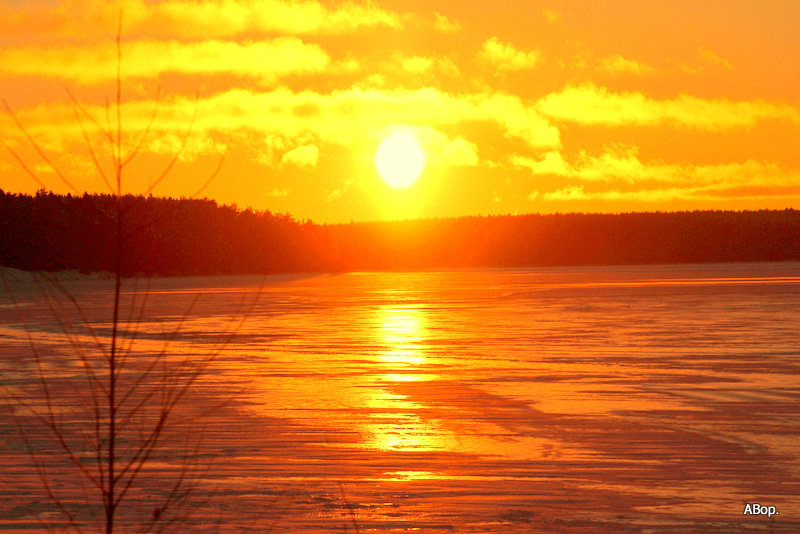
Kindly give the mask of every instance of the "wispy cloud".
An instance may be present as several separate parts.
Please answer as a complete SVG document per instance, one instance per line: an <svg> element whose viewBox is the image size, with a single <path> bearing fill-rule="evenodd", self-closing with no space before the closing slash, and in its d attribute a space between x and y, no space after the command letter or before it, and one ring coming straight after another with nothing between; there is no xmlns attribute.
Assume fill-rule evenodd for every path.
<svg viewBox="0 0 800 534"><path fill-rule="evenodd" d="M313 168L317 166L319 159L319 151L318 147L312 144L299 146L287 152L282 156L281 163L294 165L300 168Z"/></svg>
<svg viewBox="0 0 800 534"><path fill-rule="evenodd" d="M416 133L423 149L427 155L428 163L434 165L470 167L478 165L480 160L477 145L461 137L453 139L433 128L417 128Z"/></svg>
<svg viewBox="0 0 800 534"><path fill-rule="evenodd" d="M541 53L534 50L519 50L509 43L502 42L496 37L492 37L484 42L478 55L479 60L487 63L498 70L506 72L523 70L533 68L541 59Z"/></svg>
<svg viewBox="0 0 800 534"><path fill-rule="evenodd" d="M551 8L543 8L542 13L547 20L552 23L561 20L563 14Z"/></svg>
<svg viewBox="0 0 800 534"><path fill-rule="evenodd" d="M637 184L656 183L726 187L759 186L769 185L786 186L800 183L800 170L788 168L769 162L762 162L751 159L741 162L731 162L716 164L668 163L661 161L641 162L635 147L620 145L606 149L601 155L591 155L583 151L579 152L572 163L567 162L559 151L549 151L540 159L514 155L510 159L513 166L530 169L536 175L552 175L589 182Z"/></svg>
<svg viewBox="0 0 800 534"><path fill-rule="evenodd" d="M43 40L51 39L55 36L79 37L114 34L121 9L124 15L125 35L130 37L181 38L214 38L279 34L288 35L340 34L372 28L402 28L402 19L399 14L379 7L372 3L344 2L332 8L316 0L213 0L201 2L182 0L168 0L158 3L150 3L143 0L121 0L114 2L87 2L71 0L67 2L11 5L0 5L0 33L8 37L38 35Z"/></svg>
<svg viewBox="0 0 800 534"><path fill-rule="evenodd" d="M613 74L626 74L645 75L655 73L656 69L651 66L631 59L627 59L620 55L614 55L602 59L598 67L599 70Z"/></svg>
<svg viewBox="0 0 800 534"><path fill-rule="evenodd" d="M284 0L260 0L252 1L222 0L199 2L180 0L168 0L155 6L153 18L162 19L165 25L174 24L183 29L178 31L190 36L211 35L234 35L253 30L289 34L347 33L366 27L402 27L401 19L398 14L378 7L373 3L344 2L333 9L315 0L288 1Z"/></svg>
<svg viewBox="0 0 800 534"><path fill-rule="evenodd" d="M752 126L763 120L782 120L800 123L800 111L791 105L761 101L732 101L725 99L708 99L682 94L672 100L658 100L639 92L616 92L588 83L577 86L570 86L559 92L548 95L538 101L536 109L544 115L556 120L586 124L613 126L628 125L675 125L715 131Z"/></svg>
<svg viewBox="0 0 800 534"><path fill-rule="evenodd" d="M730 61L721 57L714 49L706 47L701 47L698 51L699 56L707 63L713 65L718 66L727 70L732 70L733 66Z"/></svg>
<svg viewBox="0 0 800 534"><path fill-rule="evenodd" d="M152 78L168 72L188 74L226 74L251 77L267 82L289 75L317 73L348 68L342 64L333 64L328 54L318 44L308 44L296 37L280 37L256 43L242 43L215 40L185 43L178 41L137 41L124 44L123 75L134 78ZM0 51L0 72L5 74L63 78L86 84L109 81L116 76L116 50L112 44L90 47L64 46L55 48L35 46L6 48Z"/></svg>
<svg viewBox="0 0 800 534"><path fill-rule="evenodd" d="M278 198L279 197L284 197L288 196L291 192L288 188L275 188L268 192L269 196Z"/></svg>
<svg viewBox="0 0 800 534"><path fill-rule="evenodd" d="M567 187L543 194L542 198L547 201L564 202L589 201L652 203L668 203L673 201L716 202L723 202L734 199L739 200L757 201L778 198L800 198L800 187L790 188L762 188L761 190L743 194L741 190L706 187L663 188L659 189L630 190L626 191L614 190L586 191L583 185Z"/></svg>
<svg viewBox="0 0 800 534"><path fill-rule="evenodd" d="M264 92L242 89L234 89L196 100L186 97L173 97L160 103L154 137L183 134L197 109L192 135L221 139L258 146L272 155L275 143L265 144L264 139L283 139L286 146L326 143L357 151L374 144L380 129L389 124L407 124L428 131L449 129L463 124L480 122L494 125L503 137L517 140L534 149L555 149L561 145L558 130L518 97L500 93L453 94L430 88L414 90L394 89L351 89L326 93L280 88ZM64 103L18 110L18 115L32 132L71 138L79 142L80 134L72 107ZM476 165L476 140L461 136L443 143L440 138L434 139L445 160L463 165ZM122 111L127 130L134 136L145 129L152 111L153 102L143 100L124 103ZM105 107L98 105L86 105L87 111L98 118L105 117ZM263 163L272 162L272 157L265 152Z"/></svg>
<svg viewBox="0 0 800 534"><path fill-rule="evenodd" d="M330 203L342 197L351 187L355 181L353 178L349 178L339 187L329 191L326 197L326 202Z"/></svg>
<svg viewBox="0 0 800 534"><path fill-rule="evenodd" d="M459 22L455 20L449 18L435 11L434 16L434 25L435 29L443 33L455 33L461 30L461 26Z"/></svg>

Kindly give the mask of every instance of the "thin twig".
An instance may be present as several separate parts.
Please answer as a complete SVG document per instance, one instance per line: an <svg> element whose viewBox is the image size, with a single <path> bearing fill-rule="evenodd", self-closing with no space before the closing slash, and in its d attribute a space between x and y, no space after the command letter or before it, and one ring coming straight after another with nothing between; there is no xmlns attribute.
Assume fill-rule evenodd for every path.
<svg viewBox="0 0 800 534"><path fill-rule="evenodd" d="M3 141L3 145L6 149L15 159L21 166L26 173L33 178L33 179L42 189L46 189L44 182L40 180L36 174L19 155L4 142Z"/></svg>
<svg viewBox="0 0 800 534"><path fill-rule="evenodd" d="M144 191L144 196L150 195L154 188L158 186L163 179L168 175L183 151L190 136L198 111L198 96L195 94L195 105L192 117L186 133L183 137L179 148L174 154L166 167L156 180Z"/></svg>
<svg viewBox="0 0 800 534"><path fill-rule="evenodd" d="M197 198L212 182L218 175L222 168L225 158L225 154L223 154L219 161L217 166L203 185L193 194L191 198Z"/></svg>
<svg viewBox="0 0 800 534"><path fill-rule="evenodd" d="M27 130L22 124L5 99L1 100L5 108L14 121L18 128L25 136L35 150L62 181L67 186L76 193L78 193L78 189L66 178L59 168L55 166L36 141L32 137Z"/></svg>
<svg viewBox="0 0 800 534"><path fill-rule="evenodd" d="M138 154L150 132L156 116L160 103L160 87L157 88L156 101L149 121L139 141L126 157L122 160L122 167L126 167Z"/></svg>
<svg viewBox="0 0 800 534"><path fill-rule="evenodd" d="M77 101L75 101L75 107L73 109L76 119L77 120L87 148L95 168L102 178L110 193L114 193L113 188L94 151L92 144L77 108ZM70 93L70 95L74 101L74 96Z"/></svg>
<svg viewBox="0 0 800 534"><path fill-rule="evenodd" d="M103 135L109 143L109 146L113 146L114 140L110 130L103 127L86 109L75 96L69 88L65 88L77 108L89 121L93 123L99 132L103 134Z"/></svg>

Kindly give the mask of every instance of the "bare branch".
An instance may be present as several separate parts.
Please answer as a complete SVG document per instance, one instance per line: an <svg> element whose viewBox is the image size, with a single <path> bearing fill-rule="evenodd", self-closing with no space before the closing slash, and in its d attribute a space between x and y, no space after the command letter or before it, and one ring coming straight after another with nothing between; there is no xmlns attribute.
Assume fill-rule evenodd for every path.
<svg viewBox="0 0 800 534"><path fill-rule="evenodd" d="M117 166L117 162L115 158L114 145L114 138L112 134L111 135L112 130L110 116L110 103L107 96L105 99L106 129L108 131L110 150L110 155L112 160L115 167Z"/></svg>
<svg viewBox="0 0 800 534"><path fill-rule="evenodd" d="M117 185L117 191L118 195L122 195L122 141L121 106L121 94L122 90L121 81L121 61L122 63L121 48L122 20L122 10L120 10L118 22L118 29L116 37L117 64L116 89L116 104L117 126L116 149Z"/></svg>
<svg viewBox="0 0 800 534"><path fill-rule="evenodd" d="M53 409L50 389L39 352L33 340L28 324L25 320L20 307L12 293L4 270L3 271L3 281L10 298L19 316L33 353L39 380L43 392L47 413L46 417L42 417L43 422L50 429L57 441L73 463L86 477L91 482L100 489L100 486L95 478L85 465L74 453L69 445L66 441L55 419L55 414Z"/></svg>
<svg viewBox="0 0 800 534"><path fill-rule="evenodd" d="M62 514L66 517L69 524L72 529L80 534L83 532L77 523L73 514L69 511L61 500L54 492L48 478L45 473L44 469L39 461L27 436L22 425L18 424L17 426L29 455L32 459L38 476L48 497L56 506Z"/></svg>
<svg viewBox="0 0 800 534"><path fill-rule="evenodd" d="M160 88L157 88L156 101L149 121L144 132L136 145L124 159L122 162L123 167L127 166L138 154L145 141L148 136L154 122L160 103Z"/></svg>
<svg viewBox="0 0 800 534"><path fill-rule="evenodd" d="M68 376L64 384L72 386L75 380L86 381L91 399L80 415L92 424L67 435L64 417L57 411L54 394L61 392L62 381L49 374L42 354L34 341L34 331L23 319L24 331L32 350L42 400L30 411L42 425L49 443L69 459L70 470L76 469L92 484L81 487L99 490L105 514L105 533L112 534L118 508L129 495L158 448L167 438L167 425L173 426L178 415L176 408L246 321L260 295L263 284L239 322L230 321L202 357L172 357L172 347L198 302L200 294L196 295L175 327L163 332L161 350L150 354L150 361L129 363L141 331L149 289L141 296L137 279L126 313L121 310L122 280L126 272L125 245L131 234L126 233L127 211L132 208L123 195L123 171L141 151L151 134L161 103L160 88L148 123L135 143L123 142L122 105L122 14L120 10L116 41L117 66L115 100L105 102L105 128L68 89L74 113L93 165L115 199L113 214L103 213L102 209L92 205L116 230L113 302L110 332L107 338L94 328L77 298L57 278L35 275L34 280L69 349L76 355L83 372ZM184 503L193 490L183 488L197 467L199 438L192 454L185 453L181 469L153 519L144 530L160 532L182 517L174 511ZM142 194L146 197L169 175L189 143L197 116L199 96L195 95L194 110L186 131L164 169ZM26 445L48 495L75 530L81 532L77 519L50 484L37 453L26 438ZM77 189L55 165L17 117L4 99L3 105L36 152L68 187L77 193ZM44 189L45 184L17 152L3 144L25 171ZM225 159L224 153L214 170L192 197L199 196L219 175ZM102 137L98 138L88 124L94 125ZM3 271L4 284L11 295L8 282ZM153 225L159 219L152 217L146 224ZM14 301L18 314L22 315L19 305ZM95 225L98 219L92 216L90 221ZM171 517L158 516L168 511ZM110 171L106 157L113 163Z"/></svg>
<svg viewBox="0 0 800 534"><path fill-rule="evenodd" d="M2 101L6 110L12 118L19 129L25 136L29 142L39 155L65 184L77 194L78 190L51 161L44 152L36 141L32 137L19 120L5 99L3 99Z"/></svg>
<svg viewBox="0 0 800 534"><path fill-rule="evenodd" d="M171 491L164 500L159 508L160 512L159 516L154 515L150 523L143 529L143 533L147 532L155 525L159 518L167 512L175 502L185 501L194 488L190 487L186 488L184 494L178 499L178 491L184 486L183 483L188 475L195 475L198 463L196 459L198 456L200 444L202 443L205 432L205 427L200 431L199 436L195 442L195 446L190 456L196 461L190 462L185 462L182 467L179 476L175 482Z"/></svg>
<svg viewBox="0 0 800 534"><path fill-rule="evenodd" d="M77 108L74 108L73 110L79 125L86 145L93 163L98 172L102 178L110 193L114 193L113 188L94 151L93 147Z"/></svg>
<svg viewBox="0 0 800 534"><path fill-rule="evenodd" d="M125 476L131 471L127 481L122 489L116 497L114 507L120 503L138 475L141 469L148 460L159 441L170 410L166 409L162 409L158 422L152 430L147 438L141 445L133 456L123 469L119 472L115 478L116 481L122 482Z"/></svg>
<svg viewBox="0 0 800 534"><path fill-rule="evenodd" d="M166 168L164 170L154 182L144 191L144 195L146 196L152 192L169 173L177 161L180 155L183 151L190 135L197 115L198 107L198 97L196 94L195 99L195 105L192 117L186 133L183 137L179 149L174 154Z"/></svg>
<svg viewBox="0 0 800 534"><path fill-rule="evenodd" d="M38 278L34 276L34 281L37 285L41 294L45 297L45 302L49 310L56 320L57 324L72 348L78 354L85 369L91 378L93 383L99 387L104 394L108 394L94 372L94 369L88 360L82 346L77 340L74 335L68 328L68 322L64 313L63 308L59 307L57 310L56 304ZM95 336L95 341L99 348L99 341Z"/></svg>
<svg viewBox="0 0 800 534"><path fill-rule="evenodd" d="M218 165L204 184L193 194L191 198L195 198L199 196L211 183L217 176L221 170L223 164L225 159L225 154L220 159Z"/></svg>
<svg viewBox="0 0 800 534"><path fill-rule="evenodd" d="M222 350L224 345L211 351L209 356L196 366L194 372L188 376L180 387L172 388L167 392L167 397L163 400L161 414L159 420L146 440L140 447L119 475L120 480L131 469L133 469L124 491L130 486L158 442L164 424L174 408L193 384ZM244 323L262 290L263 282L253 301L248 312L229 334L228 339L238 331ZM178 366L179 370L185 367L187 359ZM194 304L199 296L199 293L195 298Z"/></svg>
<svg viewBox="0 0 800 534"><path fill-rule="evenodd" d="M46 189L45 185L39 178L36 174L16 152L3 142L3 145L6 149L17 161L26 172L28 174L33 178L42 189Z"/></svg>
<svg viewBox="0 0 800 534"><path fill-rule="evenodd" d="M135 284L130 305L130 312L126 320L126 324L129 325L128 332L128 341L126 345L120 348L119 370L122 371L128 356L132 352L134 343L138 337L139 331L145 312L145 308L148 298L150 286L149 279L146 283L146 287L143 294L144 295L138 305L136 301L139 294L139 280L137 277Z"/></svg>
<svg viewBox="0 0 800 534"><path fill-rule="evenodd" d="M183 323L191 313L201 294L196 294L186 311L178 322L177 326L173 330L170 336L165 342L161 350L152 360L149 366L142 372L139 375L134 383L122 397L117 405L117 409L121 409L129 398L150 374L158 363L164 358L170 345L181 331Z"/></svg>
<svg viewBox="0 0 800 534"><path fill-rule="evenodd" d="M85 326L94 343L96 348L101 351L104 348L91 324L85 314L82 308L73 295L54 277L48 276L47 281L60 292L62 296L68 299L73 306L73 308L78 315L81 321Z"/></svg>
<svg viewBox="0 0 800 534"><path fill-rule="evenodd" d="M98 473L102 493L105 494L105 477L102 456L102 438L100 428L102 418L97 391L99 389L103 396L107 396L107 391L98 377L92 364L88 360L80 344L72 341L71 336L65 333L70 340L74 350L79 355L90 390L90 395L93 409L95 449ZM81 307L73 295L56 280L50 276L48 280L51 285L57 289L70 301L89 331L98 350L102 353L103 347L85 315ZM47 291L40 286L40 292L47 297ZM56 316L51 305L51 313Z"/></svg>
<svg viewBox="0 0 800 534"><path fill-rule="evenodd" d="M92 122L99 132L102 133L109 143L109 146L113 146L113 137L111 133L108 129L102 127L100 123L90 114L75 96L68 87L66 90L72 100L74 104L81 113L91 122Z"/></svg>

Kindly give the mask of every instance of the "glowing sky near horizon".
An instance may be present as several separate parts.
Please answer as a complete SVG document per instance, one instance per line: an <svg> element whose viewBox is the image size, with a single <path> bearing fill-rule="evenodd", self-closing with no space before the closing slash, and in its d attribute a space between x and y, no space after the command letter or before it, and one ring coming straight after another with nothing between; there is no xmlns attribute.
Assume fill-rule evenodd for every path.
<svg viewBox="0 0 800 534"><path fill-rule="evenodd" d="M311 0L112 2L69 1L9 2L0 5L0 95L78 191L108 191L94 168L67 87L101 126L114 122L115 38L118 15L122 9L123 128L126 146L134 146L145 130L158 100L154 124L136 159L126 169L124 190L134 193L148 189L191 130L172 173L152 192L167 196L189 196L199 189L224 155L222 170L201 194L225 203L283 212L320 222L541 212L591 211L596 212L800 207L800 18L800 5L795 0L674 2L546 0L541 2L430 1L322 2ZM382 181L375 168L375 153L387 129L412 130L425 154L425 168L415 184L398 192ZM30 147L7 113L0 114L0 139L25 160L47 188L66 193L69 189ZM0 189L31 193L40 187L1 146ZM108 146L89 119L82 119L102 163L108 168ZM106 97L113 101L107 120Z"/></svg>

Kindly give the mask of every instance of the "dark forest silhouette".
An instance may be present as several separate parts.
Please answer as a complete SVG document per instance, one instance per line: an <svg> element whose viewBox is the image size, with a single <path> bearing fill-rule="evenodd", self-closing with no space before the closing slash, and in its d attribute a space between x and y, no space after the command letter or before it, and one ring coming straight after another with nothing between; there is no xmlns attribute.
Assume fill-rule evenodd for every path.
<svg viewBox="0 0 800 534"><path fill-rule="evenodd" d="M240 208L205 199L177 199L126 195L120 200L127 222L125 275L201 275L391 269L677 263L800 260L800 210L658 212L614 214L568 214L471 217L326 225L295 221L290 215ZM0 192L0 265L28 270L114 271L115 235L108 221L116 208L114 195L58 195L40 190L35 196Z"/></svg>

